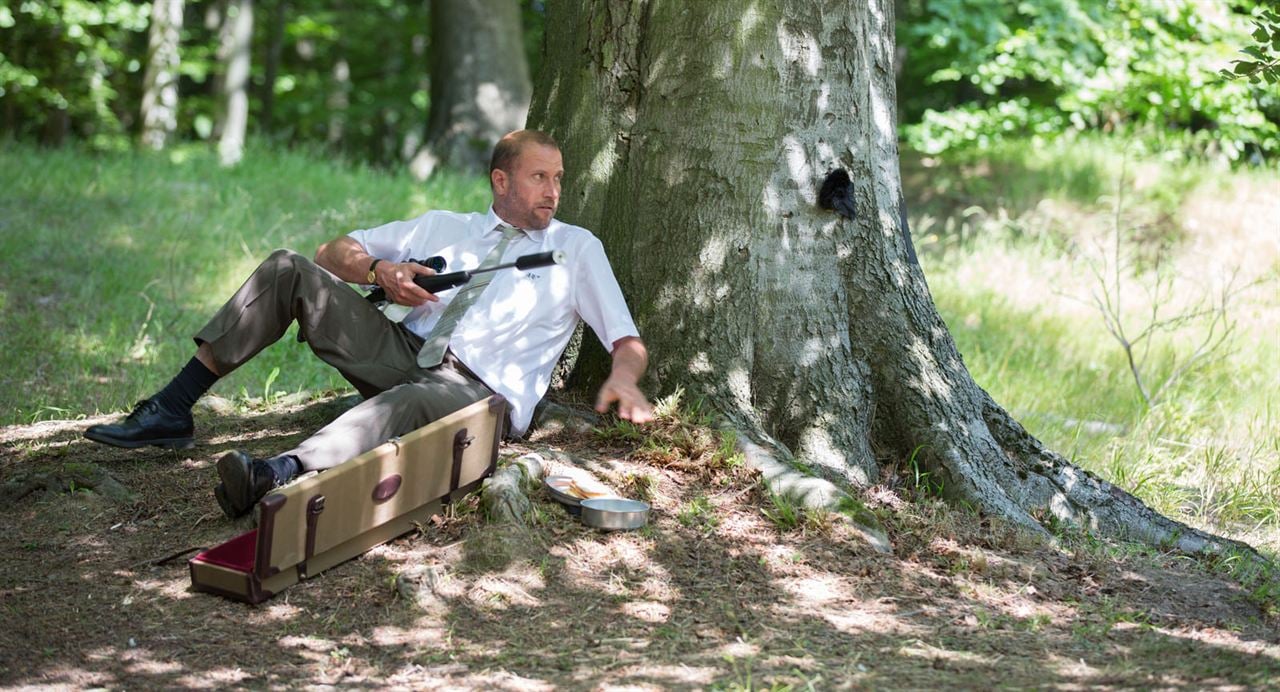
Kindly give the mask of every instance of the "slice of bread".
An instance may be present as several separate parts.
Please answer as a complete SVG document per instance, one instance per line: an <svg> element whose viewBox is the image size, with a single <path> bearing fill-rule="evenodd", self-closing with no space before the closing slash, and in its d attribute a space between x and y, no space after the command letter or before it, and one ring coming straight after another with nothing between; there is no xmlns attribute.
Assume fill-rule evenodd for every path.
<svg viewBox="0 0 1280 692"><path fill-rule="evenodd" d="M570 485L568 493L581 499L587 499L611 496L612 492L602 485L574 480Z"/></svg>

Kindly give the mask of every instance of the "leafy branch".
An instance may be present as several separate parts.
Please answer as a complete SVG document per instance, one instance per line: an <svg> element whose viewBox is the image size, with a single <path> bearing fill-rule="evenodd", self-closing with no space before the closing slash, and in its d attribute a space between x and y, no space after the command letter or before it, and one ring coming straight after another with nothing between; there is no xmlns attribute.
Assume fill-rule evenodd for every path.
<svg viewBox="0 0 1280 692"><path fill-rule="evenodd" d="M1236 59L1231 70L1223 69L1219 74L1228 79L1246 78L1252 83L1263 81L1269 84L1280 83L1280 11L1267 9L1260 12L1255 18L1256 29L1250 34L1255 44L1243 47L1240 52L1246 55L1249 59Z"/></svg>

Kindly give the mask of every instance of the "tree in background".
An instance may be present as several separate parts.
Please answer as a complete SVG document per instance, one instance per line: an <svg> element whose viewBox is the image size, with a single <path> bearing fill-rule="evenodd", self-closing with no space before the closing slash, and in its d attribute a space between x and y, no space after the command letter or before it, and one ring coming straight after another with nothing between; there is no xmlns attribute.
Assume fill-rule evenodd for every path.
<svg viewBox="0 0 1280 692"><path fill-rule="evenodd" d="M947 498L1037 532L1061 523L1192 552L1254 551L1170 520L1048 450L974 382L936 310L906 226L899 175L892 0L832 5L764 0L745 6L736 0L678 3L566 0L548 6L546 53L530 114L531 125L552 131L563 144L567 174L562 217L597 231L607 248L653 355L652 373L661 392L681 387L711 403L741 435L752 458L773 469L778 459L793 461L836 485L797 484L811 501L832 502L844 488L868 487L885 474L910 470ZM603 363L583 357L593 374Z"/></svg>
<svg viewBox="0 0 1280 692"><path fill-rule="evenodd" d="M21 2L0 1L0 125L4 132L58 146L72 136L101 147L125 147L139 111L142 61L146 52L147 5L119 0L63 0L57 3L28 0Z"/></svg>
<svg viewBox="0 0 1280 692"><path fill-rule="evenodd" d="M151 7L147 64L144 82L141 111L142 127L141 141L144 146L158 150L164 148L177 126L179 47L183 18L184 0L154 0Z"/></svg>
<svg viewBox="0 0 1280 692"><path fill-rule="evenodd" d="M264 51L264 74L260 84L260 112L258 120L264 130L269 132L273 126L274 116L275 92L284 40L285 17L289 9L288 0L276 0L269 2L270 12L268 22L267 44Z"/></svg>
<svg viewBox="0 0 1280 692"><path fill-rule="evenodd" d="M485 173L491 148L503 134L523 127L532 90L521 28L521 10L518 0L438 0L431 5L431 104L425 146L414 158L411 168L415 175L424 178L440 165L472 173Z"/></svg>
<svg viewBox="0 0 1280 692"><path fill-rule="evenodd" d="M250 57L253 32L253 0L225 0L222 7L219 37L218 59L221 71L217 86L220 104L215 130L218 134L218 148L220 161L224 165L234 165L242 159L249 115L248 87L250 72Z"/></svg>

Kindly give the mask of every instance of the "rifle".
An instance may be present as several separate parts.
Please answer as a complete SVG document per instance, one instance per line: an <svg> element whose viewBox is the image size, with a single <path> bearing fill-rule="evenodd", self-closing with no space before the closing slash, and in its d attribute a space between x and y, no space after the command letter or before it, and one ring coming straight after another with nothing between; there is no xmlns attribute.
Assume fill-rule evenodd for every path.
<svg viewBox="0 0 1280 692"><path fill-rule="evenodd" d="M491 267L458 271L444 274L426 275L419 274L414 277L414 283L425 290L434 294L466 284L477 274L491 272L513 267L522 270L555 265L563 265L566 259L564 251L549 251L520 256L514 262L496 265ZM445 268L445 261L439 255L425 260L409 260L439 271ZM376 304L387 301L385 289L377 287L366 296L369 301Z"/></svg>

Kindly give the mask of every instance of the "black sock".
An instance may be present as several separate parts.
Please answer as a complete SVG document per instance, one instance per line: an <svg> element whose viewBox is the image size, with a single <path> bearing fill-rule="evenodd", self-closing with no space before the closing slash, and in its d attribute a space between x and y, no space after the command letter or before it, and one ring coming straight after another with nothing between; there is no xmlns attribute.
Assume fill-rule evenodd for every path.
<svg viewBox="0 0 1280 692"><path fill-rule="evenodd" d="M174 379L152 398L168 410L178 412L189 411L195 403L219 378L194 356Z"/></svg>
<svg viewBox="0 0 1280 692"><path fill-rule="evenodd" d="M302 472L300 461L296 456L290 455L282 455L266 460L266 463L271 470L275 477L277 484L282 484L287 482Z"/></svg>

